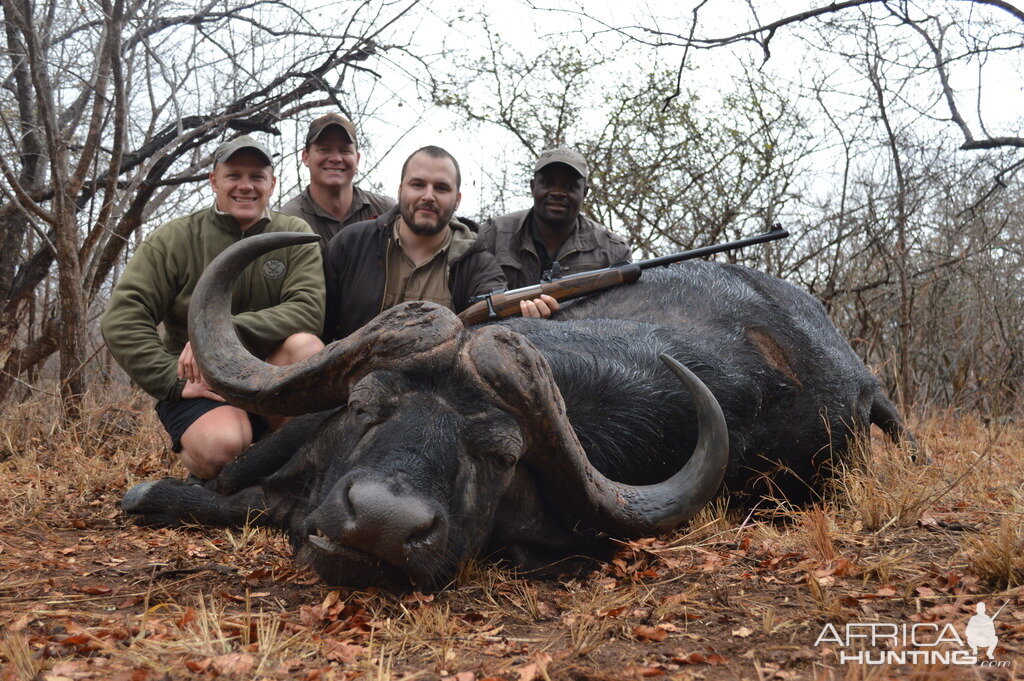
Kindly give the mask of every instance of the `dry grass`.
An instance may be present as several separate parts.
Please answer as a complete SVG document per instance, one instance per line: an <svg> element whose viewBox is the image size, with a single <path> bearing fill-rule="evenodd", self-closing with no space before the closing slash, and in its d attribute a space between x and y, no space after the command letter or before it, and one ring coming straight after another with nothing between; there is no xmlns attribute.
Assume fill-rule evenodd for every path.
<svg viewBox="0 0 1024 681"><path fill-rule="evenodd" d="M943 470L937 466L923 466L910 459L905 450L887 443L873 448L869 442L863 441L853 445L850 460L836 479L841 501L866 530L875 531L891 527L900 528L914 525L920 518L922 512L939 500L948 484Z"/></svg>
<svg viewBox="0 0 1024 681"><path fill-rule="evenodd" d="M37 678L37 674L43 669L42 661L38 659L30 648L26 639L22 635L13 634L0 641L0 654L8 663L8 671L17 679L23 679L27 681Z"/></svg>
<svg viewBox="0 0 1024 681"><path fill-rule="evenodd" d="M0 645L0 679L292 679L502 679L604 681L661 675L673 679L756 679L1021 678L1019 666L997 669L838 665L835 653L813 644L825 622L952 622L961 632L978 599L1004 609L998 620L999 659L1015 662L1024 648L1024 456L1023 431L941 413L915 427L935 463L923 467L880 439L861 444L823 503L798 510L767 501L754 510L730 510L721 500L701 512L687 527L663 538L624 542L616 558L583 576L576 570L559 579L541 579L486 560L468 562L442 593L393 595L330 590L293 562L283 535L263 528L155 530L131 526L116 508L122 492L137 481L184 473L173 460L146 397L127 393L88 402L82 422L66 428L55 426L54 405L45 401L15 406L0 415Z"/></svg>
<svg viewBox="0 0 1024 681"><path fill-rule="evenodd" d="M996 588L1012 588L1024 584L1024 523L1018 513L1003 517L993 531L971 538L968 543L967 557L970 569Z"/></svg>

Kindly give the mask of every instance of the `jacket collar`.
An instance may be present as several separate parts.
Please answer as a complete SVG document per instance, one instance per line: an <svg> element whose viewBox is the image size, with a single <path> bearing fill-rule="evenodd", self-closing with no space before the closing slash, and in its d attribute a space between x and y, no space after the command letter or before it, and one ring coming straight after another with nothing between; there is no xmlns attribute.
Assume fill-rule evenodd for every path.
<svg viewBox="0 0 1024 681"><path fill-rule="evenodd" d="M321 208L311 196L310 187L308 186L300 193L301 201L301 209L304 213L324 219L339 223L343 221ZM369 206L369 202L363 191L357 186L354 183L352 187L353 193L352 200L347 214L344 219L348 219L352 215L365 206Z"/></svg>
<svg viewBox="0 0 1024 681"><path fill-rule="evenodd" d="M255 223L243 232L239 227L237 220L229 213L219 210L214 203L208 210L210 218L214 225L226 232L236 237L247 236L262 233L266 227L271 221L271 215L269 209L265 210L264 215Z"/></svg>
<svg viewBox="0 0 1024 681"><path fill-rule="evenodd" d="M580 214L577 219L576 224L572 232L557 254L549 254L555 259L567 254L575 252L588 252L600 247L597 242L596 233L590 221ZM526 211L515 233L515 242L519 244L520 248L536 254L533 244L533 237L528 226L533 216L533 209Z"/></svg>
<svg viewBox="0 0 1024 681"><path fill-rule="evenodd" d="M480 228L474 221L463 217L453 218L449 224L453 233L450 243L447 257L449 265L453 265L471 255L484 249L483 243L475 237ZM383 214L377 217L375 223L375 229L377 237L377 256L382 261L394 232L394 223L399 215L399 207L396 205Z"/></svg>

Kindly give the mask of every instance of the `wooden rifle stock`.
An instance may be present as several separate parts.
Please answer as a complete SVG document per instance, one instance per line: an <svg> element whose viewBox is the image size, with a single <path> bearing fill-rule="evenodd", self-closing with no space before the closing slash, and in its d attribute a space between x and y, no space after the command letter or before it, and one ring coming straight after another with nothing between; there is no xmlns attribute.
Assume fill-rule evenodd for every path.
<svg viewBox="0 0 1024 681"><path fill-rule="evenodd" d="M541 294L547 294L560 301L571 299L626 283L634 282L640 277L641 269L637 264L629 264L617 267L606 268L564 277L550 282L499 293L488 294L484 299L469 306L458 315L466 326L490 320L519 315L521 301L537 299Z"/></svg>
<svg viewBox="0 0 1024 681"><path fill-rule="evenodd" d="M639 262L570 275L545 283L498 293L487 294L457 315L467 325L514 316L520 314L520 303L525 300L533 300L546 293L559 301L568 300L638 280L643 270L725 251L733 250L751 245L788 237L788 232L776 223L768 232L748 238L716 245L703 247Z"/></svg>

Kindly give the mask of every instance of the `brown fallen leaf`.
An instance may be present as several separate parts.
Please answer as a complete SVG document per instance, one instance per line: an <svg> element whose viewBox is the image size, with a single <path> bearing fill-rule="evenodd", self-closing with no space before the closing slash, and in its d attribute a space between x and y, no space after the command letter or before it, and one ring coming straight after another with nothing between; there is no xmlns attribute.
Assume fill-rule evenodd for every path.
<svg viewBox="0 0 1024 681"><path fill-rule="evenodd" d="M674 663L681 664L698 664L721 665L727 664L729 660L716 653L705 654L696 651L689 653L677 653L671 658Z"/></svg>
<svg viewBox="0 0 1024 681"><path fill-rule="evenodd" d="M86 594L93 595L101 595L111 593L112 589L106 586L76 586L71 587L76 591Z"/></svg>
<svg viewBox="0 0 1024 681"><path fill-rule="evenodd" d="M753 634L753 630L747 627L743 627L732 631L731 634L736 637L746 638Z"/></svg>
<svg viewBox="0 0 1024 681"><path fill-rule="evenodd" d="M200 661L192 660L185 660L183 663L187 669L196 674L205 672L210 666L211 658L206 658Z"/></svg>
<svg viewBox="0 0 1024 681"><path fill-rule="evenodd" d="M543 681L547 675L547 667L552 659L551 655L541 652L533 655L533 661L520 667L516 670L519 675L518 681Z"/></svg>
<svg viewBox="0 0 1024 681"><path fill-rule="evenodd" d="M254 660L253 656L247 653L229 653L212 658L210 665L211 669L220 675L238 674L239 675L246 674L251 671L254 665Z"/></svg>
<svg viewBox="0 0 1024 681"><path fill-rule="evenodd" d="M182 615L176 622L176 626L180 629L183 629L196 620L197 616L194 607L189 606Z"/></svg>
<svg viewBox="0 0 1024 681"><path fill-rule="evenodd" d="M148 681L156 676L153 670L146 668L140 668L135 670L119 672L108 678L108 681Z"/></svg>
<svg viewBox="0 0 1024 681"><path fill-rule="evenodd" d="M627 606L618 607L607 609L601 609L597 610L596 614L599 619L614 618L619 616L626 610Z"/></svg>
<svg viewBox="0 0 1024 681"><path fill-rule="evenodd" d="M357 662L366 653L366 649L362 646L343 642L333 639L327 639L324 643L324 657L328 660L343 663L347 665L351 665Z"/></svg>
<svg viewBox="0 0 1024 681"><path fill-rule="evenodd" d="M466 671L464 672L460 672L452 676L447 676L442 678L442 681L475 681L475 673L470 671Z"/></svg>
<svg viewBox="0 0 1024 681"><path fill-rule="evenodd" d="M653 626L639 625L634 628L633 632L634 636L637 640L644 641L660 642L666 640L668 633L664 627L660 626Z"/></svg>

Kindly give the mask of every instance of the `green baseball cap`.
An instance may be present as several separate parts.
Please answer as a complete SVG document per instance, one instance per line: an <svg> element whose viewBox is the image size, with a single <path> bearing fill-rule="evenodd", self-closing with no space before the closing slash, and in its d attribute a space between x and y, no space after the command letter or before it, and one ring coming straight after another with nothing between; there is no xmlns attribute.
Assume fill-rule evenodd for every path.
<svg viewBox="0 0 1024 681"><path fill-rule="evenodd" d="M355 127L351 120L342 114L332 113L320 117L311 122L309 126L306 138L306 145L307 147L318 139L323 132L330 126L335 126L340 127L352 144L358 146Z"/></svg>
<svg viewBox="0 0 1024 681"><path fill-rule="evenodd" d="M589 175L589 167L583 156L575 150L566 146L560 146L544 150L539 154L534 167L535 174L548 165L555 163L561 163L567 165L577 172L583 179L585 183Z"/></svg>
<svg viewBox="0 0 1024 681"><path fill-rule="evenodd" d="M273 165L270 151L267 147L255 139L248 135L243 135L223 143L218 147L214 154L214 160L215 164L225 162L234 155L240 151L250 149L258 153L264 157L268 165Z"/></svg>

